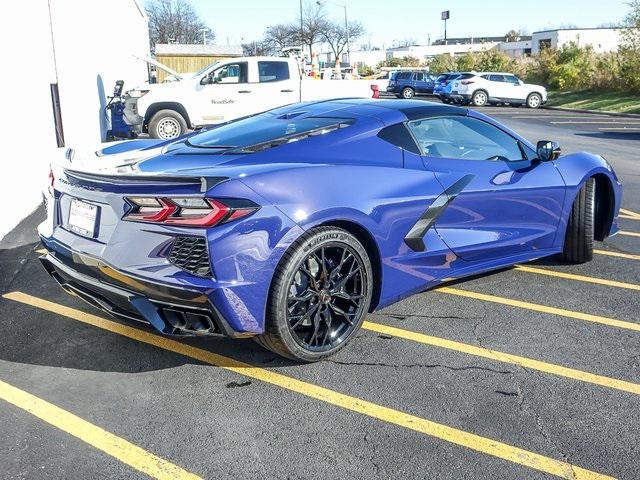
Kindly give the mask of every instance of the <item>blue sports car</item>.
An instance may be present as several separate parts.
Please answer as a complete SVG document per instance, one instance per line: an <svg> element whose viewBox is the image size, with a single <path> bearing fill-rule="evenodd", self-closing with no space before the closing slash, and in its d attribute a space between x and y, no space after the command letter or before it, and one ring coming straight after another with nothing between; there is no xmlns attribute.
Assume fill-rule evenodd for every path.
<svg viewBox="0 0 640 480"><path fill-rule="evenodd" d="M163 334L251 336L262 346L290 359L316 362L340 350L358 330L366 314L446 281L556 254L568 262L590 261L594 242L616 233L622 187L611 166L601 156L585 153L562 155L556 142L542 141L535 146L489 117L467 109L412 100L339 99L283 107L166 142L143 140L122 143L97 152L102 162L129 157L108 171L92 172L67 165L51 172L47 219L40 227L40 237L48 252L40 261L62 288L119 318L145 321Z"/></svg>

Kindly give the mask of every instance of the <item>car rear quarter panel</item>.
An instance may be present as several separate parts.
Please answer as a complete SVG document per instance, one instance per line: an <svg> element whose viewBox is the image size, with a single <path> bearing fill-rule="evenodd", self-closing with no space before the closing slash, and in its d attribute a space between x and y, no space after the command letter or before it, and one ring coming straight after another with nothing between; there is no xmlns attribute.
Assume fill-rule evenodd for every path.
<svg viewBox="0 0 640 480"><path fill-rule="evenodd" d="M449 266L456 258L432 229L424 240L429 246L429 252L413 252L404 242L404 237L436 197L442 193L442 188L432 172L422 169L398 168L402 161L402 151L397 149L396 167L353 165L317 165L254 176L243 180L250 188L258 192L304 230L325 224L347 223L354 224L366 230L374 241L380 258L381 276L380 300L377 306L382 307L418 291L425 289L429 283L447 275Z"/></svg>

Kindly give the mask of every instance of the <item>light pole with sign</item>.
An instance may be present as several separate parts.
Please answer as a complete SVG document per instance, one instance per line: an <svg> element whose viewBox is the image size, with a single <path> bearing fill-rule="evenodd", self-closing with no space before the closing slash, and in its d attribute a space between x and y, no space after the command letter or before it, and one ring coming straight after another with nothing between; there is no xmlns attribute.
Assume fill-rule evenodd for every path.
<svg viewBox="0 0 640 480"><path fill-rule="evenodd" d="M441 18L444 22L444 43L446 46L447 42L447 21L450 17L450 11L449 10L441 12Z"/></svg>

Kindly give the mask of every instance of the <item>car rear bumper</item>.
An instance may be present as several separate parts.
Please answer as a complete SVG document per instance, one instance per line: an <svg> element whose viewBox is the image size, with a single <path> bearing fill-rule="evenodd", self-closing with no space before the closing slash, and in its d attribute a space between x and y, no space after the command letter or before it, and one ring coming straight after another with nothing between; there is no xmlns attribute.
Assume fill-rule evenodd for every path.
<svg viewBox="0 0 640 480"><path fill-rule="evenodd" d="M48 253L39 258L46 270L60 285L67 292L78 297L117 318L137 321L149 324L163 334L180 336L207 335L222 335L232 337L245 337L253 334L234 330L212 302L207 291L197 289L171 286L132 276L115 269L98 259L82 253L71 251L69 256L63 255L47 247Z"/></svg>

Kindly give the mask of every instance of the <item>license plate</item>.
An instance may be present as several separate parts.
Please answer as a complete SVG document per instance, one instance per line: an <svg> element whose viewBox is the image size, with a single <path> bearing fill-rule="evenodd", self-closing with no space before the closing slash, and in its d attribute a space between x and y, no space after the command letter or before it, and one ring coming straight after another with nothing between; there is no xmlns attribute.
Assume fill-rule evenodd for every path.
<svg viewBox="0 0 640 480"><path fill-rule="evenodd" d="M94 237L98 207L94 205L75 199L71 200L69 219L69 228L78 234L89 237Z"/></svg>

